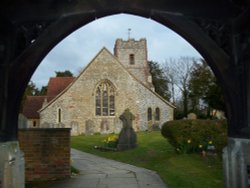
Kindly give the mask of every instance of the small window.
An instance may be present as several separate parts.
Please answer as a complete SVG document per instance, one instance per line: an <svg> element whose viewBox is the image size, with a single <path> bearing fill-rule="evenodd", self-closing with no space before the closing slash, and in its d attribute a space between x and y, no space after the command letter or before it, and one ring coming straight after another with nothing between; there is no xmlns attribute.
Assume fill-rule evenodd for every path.
<svg viewBox="0 0 250 188"><path fill-rule="evenodd" d="M148 115L147 113L148 117L148 121L151 121L152 119L152 109L150 108L148 108L148 113L147 111Z"/></svg>
<svg viewBox="0 0 250 188"><path fill-rule="evenodd" d="M131 65L135 64L134 54L130 54L129 57L129 61Z"/></svg>
<svg viewBox="0 0 250 188"><path fill-rule="evenodd" d="M36 127L36 121L34 119L33 123L33 127Z"/></svg>
<svg viewBox="0 0 250 188"><path fill-rule="evenodd" d="M160 109L157 107L155 111L155 120L158 121L160 120Z"/></svg>
<svg viewBox="0 0 250 188"><path fill-rule="evenodd" d="M59 124L60 122L61 124L61 109L59 107L57 116L58 120L57 118Z"/></svg>

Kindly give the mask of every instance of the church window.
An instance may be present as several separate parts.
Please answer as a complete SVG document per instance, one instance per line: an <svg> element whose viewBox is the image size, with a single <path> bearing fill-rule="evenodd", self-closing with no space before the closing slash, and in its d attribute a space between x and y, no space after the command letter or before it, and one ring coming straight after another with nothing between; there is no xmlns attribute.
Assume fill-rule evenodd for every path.
<svg viewBox="0 0 250 188"><path fill-rule="evenodd" d="M110 93L109 99L110 103L110 115L113 116L115 115L115 94L113 93L115 93L113 88L111 88Z"/></svg>
<svg viewBox="0 0 250 188"><path fill-rule="evenodd" d="M131 65L135 64L135 61L134 54L130 54L129 57L129 61Z"/></svg>
<svg viewBox="0 0 250 188"><path fill-rule="evenodd" d="M155 111L155 120L158 121L160 120L160 109L157 107Z"/></svg>
<svg viewBox="0 0 250 188"><path fill-rule="evenodd" d="M101 115L101 93L100 88L97 88L96 95L96 115Z"/></svg>
<svg viewBox="0 0 250 188"><path fill-rule="evenodd" d="M57 122L60 123L61 123L61 117L62 119L61 114L61 109L59 108L57 112Z"/></svg>
<svg viewBox="0 0 250 188"><path fill-rule="evenodd" d="M152 109L150 108L149 107L147 113L148 117L148 121L151 121L152 119Z"/></svg>
<svg viewBox="0 0 250 188"><path fill-rule="evenodd" d="M33 127L36 127L36 121L34 119L33 123Z"/></svg>
<svg viewBox="0 0 250 188"><path fill-rule="evenodd" d="M106 81L102 81L98 86L96 90L96 115L99 116L114 116L115 114L115 91L113 86L110 82Z"/></svg>

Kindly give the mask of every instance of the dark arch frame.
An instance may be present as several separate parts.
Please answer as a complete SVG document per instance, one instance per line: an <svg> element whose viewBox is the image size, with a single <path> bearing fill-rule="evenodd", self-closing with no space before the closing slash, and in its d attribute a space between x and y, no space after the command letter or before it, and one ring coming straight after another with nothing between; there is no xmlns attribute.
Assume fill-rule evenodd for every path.
<svg viewBox="0 0 250 188"><path fill-rule="evenodd" d="M17 120L18 112L22 95L29 80L41 61L50 50L60 41L78 28L98 18L119 13L126 13L153 19L157 22L163 24L182 36L196 48L206 60L214 72L219 81L223 90L227 103L226 105L229 124L229 136L234 137L250 138L249 124L250 102L248 95L250 91L248 74L250 71L245 60L235 60L236 55L231 53L234 49L230 46L228 51L219 45L212 35L206 32L201 24L197 24L196 19L201 17L206 23L213 19L212 25L216 27L216 19L220 18L220 23L227 23L239 15L239 10L238 6L234 6L226 1L221 0L216 3L209 1L194 1L195 8L190 7L190 2L183 2L182 6L178 6L178 2L174 1L159 1L153 3L142 1L135 2L133 1L120 2L102 1L83 2L76 6L72 3L69 7L65 1L59 3L39 2L40 4L35 6L32 4L27 3L22 6L27 8L20 9L17 2L14 3L16 7L9 7L5 3L0 9L5 16L0 20L2 24L8 25L6 31L1 31L3 41L5 35L9 38L11 42L6 42L7 52L11 52L11 48L16 48L14 53L6 54L4 61L6 65L1 67L1 76L3 92L1 94L0 103L2 107L0 112L1 122L1 129L0 140L4 141L9 140L16 140L17 132ZM38 23L42 19L45 24L37 25L42 31L29 44L23 45L24 36L18 29L25 23L31 23L31 25ZM232 36L242 31L240 29L246 29L243 25L249 22L245 18L240 21L236 20L234 25L229 25L229 28L235 26L233 31L229 30ZM47 12L42 13L43 9L39 10L39 6L45 8L49 8ZM29 14L21 16L23 11L27 11ZM35 16L32 20L30 16L32 12ZM6 11L8 8L12 8L10 12ZM227 43L231 37L225 39ZM248 19L250 14L245 14ZM196 9L200 11L194 13ZM15 15L12 10L16 10ZM30 34L34 34L33 30ZM6 32L7 30L12 32Z"/></svg>
<svg viewBox="0 0 250 188"><path fill-rule="evenodd" d="M234 0L159 0L155 1L147 0L85 0L80 1L76 0L50 0L24 1L14 0L10 2L7 0L0 1L0 142L17 141L17 125L19 108L25 88L33 73L43 58L55 45L69 34L78 28L98 18L119 13L126 13L152 19L170 28L183 37L197 49L206 60L215 74L223 90L226 102L227 114L229 126L228 129L228 147L224 149L224 166L225 171L226 187L247 187L248 175L245 171L250 164L249 158L250 134L250 57L249 53L250 49L250 5L249 0L238 1Z"/></svg>

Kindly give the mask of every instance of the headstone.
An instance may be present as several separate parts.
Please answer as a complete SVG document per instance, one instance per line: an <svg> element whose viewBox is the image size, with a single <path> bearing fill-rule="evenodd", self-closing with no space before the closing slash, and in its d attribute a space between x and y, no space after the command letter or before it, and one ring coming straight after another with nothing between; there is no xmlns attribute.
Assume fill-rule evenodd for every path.
<svg viewBox="0 0 250 188"><path fill-rule="evenodd" d="M71 135L74 135L75 136L80 134L79 130L79 126L77 121L72 121L71 124Z"/></svg>
<svg viewBox="0 0 250 188"><path fill-rule="evenodd" d="M152 130L155 131L161 130L160 129L159 123L154 123L152 126Z"/></svg>
<svg viewBox="0 0 250 188"><path fill-rule="evenodd" d="M94 133L94 122L92 120L88 119L87 121L86 119L85 126L85 134L90 135Z"/></svg>
<svg viewBox="0 0 250 188"><path fill-rule="evenodd" d="M101 133L106 133L109 129L109 125L107 120L102 120L101 123Z"/></svg>
<svg viewBox="0 0 250 188"><path fill-rule="evenodd" d="M135 148L137 145L137 137L135 132L132 126L132 122L135 118L135 116L131 113L129 109L126 109L120 117L119 117L123 124L123 127L119 135L118 142L118 147L117 145L118 150L125 150Z"/></svg>
<svg viewBox="0 0 250 188"><path fill-rule="evenodd" d="M197 115L194 113L189 113L187 117L187 119L193 120L197 119Z"/></svg>

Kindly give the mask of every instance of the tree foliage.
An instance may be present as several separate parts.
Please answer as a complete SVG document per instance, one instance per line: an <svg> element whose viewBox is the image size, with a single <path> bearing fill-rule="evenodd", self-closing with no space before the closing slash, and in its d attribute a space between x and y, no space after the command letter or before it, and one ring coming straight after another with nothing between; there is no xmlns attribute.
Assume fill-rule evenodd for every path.
<svg viewBox="0 0 250 188"><path fill-rule="evenodd" d="M55 71L56 75L56 77L72 77L73 75L73 73L71 71L67 70L63 71Z"/></svg>
<svg viewBox="0 0 250 188"><path fill-rule="evenodd" d="M47 86L42 86L40 90L39 89L39 94L40 96L44 96L48 94L47 93L48 86L46 85Z"/></svg>
<svg viewBox="0 0 250 188"><path fill-rule="evenodd" d="M39 94L39 89L38 89L33 81L30 81L27 86L25 90L24 96L35 96Z"/></svg>
<svg viewBox="0 0 250 188"><path fill-rule="evenodd" d="M187 116L188 111L189 95L189 88L188 90L189 81L191 77L191 73L193 68L194 62L196 62L196 59L189 57L182 57L178 59L170 59L165 62L164 67L164 71L167 77L171 84L171 95L173 103L176 104L177 102L175 98L176 98L177 92L174 91L176 90L180 91L180 96L181 94L183 116Z"/></svg>
<svg viewBox="0 0 250 188"><path fill-rule="evenodd" d="M221 91L220 87L219 87L216 79L212 71L204 60L202 58L201 63L196 63L194 64L194 68L191 74L191 77L189 85L190 94L190 98L192 109L195 113L196 112L202 109L201 108L200 106L202 102L202 104L207 110L207 116L211 115L210 114L210 110L211 108L219 110L225 110L224 100Z"/></svg>
<svg viewBox="0 0 250 188"><path fill-rule="evenodd" d="M158 63L153 61L149 61L148 64L149 64L150 72L152 76L152 82L155 88L155 92L157 93L165 99L169 100L170 96L169 90L168 86L169 82L166 76L165 75L163 70Z"/></svg>

